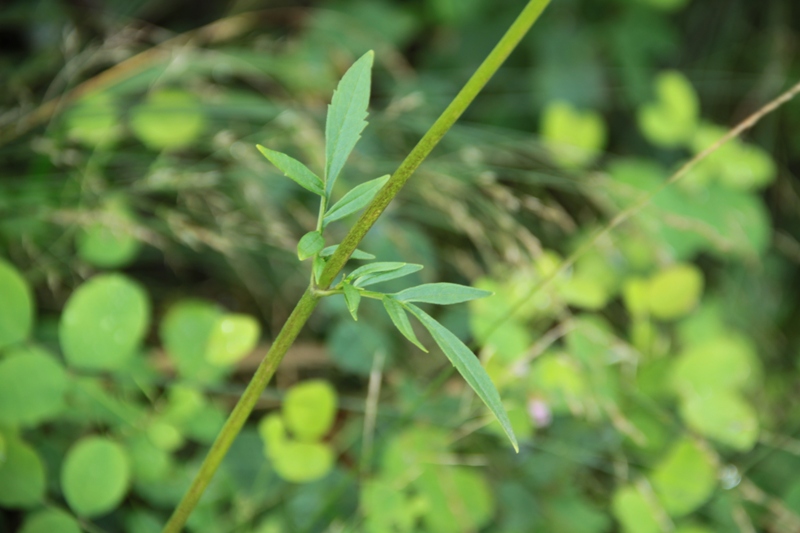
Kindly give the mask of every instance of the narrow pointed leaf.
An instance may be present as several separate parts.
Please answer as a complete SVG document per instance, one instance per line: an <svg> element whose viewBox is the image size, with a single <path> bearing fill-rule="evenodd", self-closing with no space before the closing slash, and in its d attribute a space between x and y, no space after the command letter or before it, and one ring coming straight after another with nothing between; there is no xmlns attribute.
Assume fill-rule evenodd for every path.
<svg viewBox="0 0 800 533"><path fill-rule="evenodd" d="M351 259L366 260L372 260L376 258L374 255L363 251L357 248L351 255ZM319 254L320 257L327 257L331 256L335 252L339 245L334 245L324 248Z"/></svg>
<svg viewBox="0 0 800 533"><path fill-rule="evenodd" d="M364 287L391 280L406 276L421 270L424 266L416 264L407 264L402 267L388 272L376 273L363 276L354 282L355 286Z"/></svg>
<svg viewBox="0 0 800 533"><path fill-rule="evenodd" d="M380 189L389 179L390 175L386 175L361 184L357 186L344 195L324 216L323 221L323 227L335 220L343 218L360 210L369 204Z"/></svg>
<svg viewBox="0 0 800 533"><path fill-rule="evenodd" d="M327 263L327 260L321 256L321 252L316 256L315 256L312 262L312 273L314 277L315 282L318 282L325 267Z"/></svg>
<svg viewBox="0 0 800 533"><path fill-rule="evenodd" d="M397 270L407 265L407 263L401 262L378 262L372 263L360 267L356 269L347 276L347 280L354 280L366 275L376 273L387 272Z"/></svg>
<svg viewBox="0 0 800 533"><path fill-rule="evenodd" d="M487 406L495 416L517 452L519 451L518 443L507 414L503 406L498 392L485 370L471 350L458 339L455 335L418 307L412 304L403 305L426 327L435 341L470 386Z"/></svg>
<svg viewBox="0 0 800 533"><path fill-rule="evenodd" d="M346 161L360 137L361 133L366 126L367 109L370 96L371 72L374 56L373 52L369 51L353 64L340 81L329 106L326 124L326 156L325 189L326 195L330 196L334 184Z"/></svg>
<svg viewBox="0 0 800 533"><path fill-rule="evenodd" d="M343 286L343 290L346 303L348 310L356 322L358 320L357 315L358 309L361 299L361 292L351 284L345 283Z"/></svg>
<svg viewBox="0 0 800 533"><path fill-rule="evenodd" d="M411 325L403 305L388 295L382 299L386 311L393 323L401 333L411 342L423 351L427 353L428 351L420 342L416 336Z"/></svg>
<svg viewBox="0 0 800 533"><path fill-rule="evenodd" d="M325 244L322 236L319 231L312 231L303 236L298 243L297 248L298 258L302 261L313 256L322 250Z"/></svg>
<svg viewBox="0 0 800 533"><path fill-rule="evenodd" d="M466 286L449 283L433 283L421 285L404 290L394 295L398 301L430 303L440 305L448 305L461 303L491 295L491 292Z"/></svg>
<svg viewBox="0 0 800 533"><path fill-rule="evenodd" d="M270 150L260 145L256 145L257 149L276 167L288 177L307 190L321 196L325 196L324 184L321 179L301 162L285 154L276 151Z"/></svg>

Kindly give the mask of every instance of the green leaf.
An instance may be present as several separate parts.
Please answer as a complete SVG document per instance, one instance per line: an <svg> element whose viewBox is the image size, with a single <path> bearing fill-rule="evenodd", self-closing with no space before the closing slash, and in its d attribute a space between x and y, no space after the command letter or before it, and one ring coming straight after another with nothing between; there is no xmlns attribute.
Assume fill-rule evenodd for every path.
<svg viewBox="0 0 800 533"><path fill-rule="evenodd" d="M423 351L427 353L428 351L420 342L417 338L410 323L404 307L394 298L387 295L382 300L387 313L395 326L407 339Z"/></svg>
<svg viewBox="0 0 800 533"><path fill-rule="evenodd" d="M285 154L265 148L261 145L256 145L256 148L276 167L288 177L307 190L320 196L325 197L324 183L319 177L299 161Z"/></svg>
<svg viewBox="0 0 800 533"><path fill-rule="evenodd" d="M704 503L713 493L717 483L717 475L715 465L709 454L690 439L686 438L674 445L667 455L656 467L651 474L650 479L654 489L665 509L671 516L678 517L690 513Z"/></svg>
<svg viewBox="0 0 800 533"><path fill-rule="evenodd" d="M489 296L493 294L492 292L467 286L450 283L431 283L421 285L407 289L393 295L398 301L419 302L440 305L448 305L461 303Z"/></svg>
<svg viewBox="0 0 800 533"><path fill-rule="evenodd" d="M106 370L119 368L135 353L146 333L150 317L149 301L145 292L138 284L120 274L97 275L79 287L67 301L59 326L60 344L69 365L87 370Z"/></svg>
<svg viewBox="0 0 800 533"><path fill-rule="evenodd" d="M206 126L206 118L202 110L201 104L194 95L186 91L173 89L163 89L152 93L147 97L146 101L132 110L130 118L130 126L135 136L139 138L145 145L155 150L184 148L192 144L202 133Z"/></svg>
<svg viewBox="0 0 800 533"><path fill-rule="evenodd" d="M639 128L647 139L656 145L671 148L690 143L698 125L699 101L697 94L688 79L678 71L667 71L658 75L655 81L655 88L657 96L657 101L640 108L638 114Z"/></svg>
<svg viewBox="0 0 800 533"><path fill-rule="evenodd" d="M370 97L371 79L371 72L374 56L373 51L369 51L353 64L340 81L329 106L326 124L326 157L325 188L326 196L330 196L334 184L345 163L360 137L361 133L366 126L367 109Z"/></svg>
<svg viewBox="0 0 800 533"><path fill-rule="evenodd" d="M376 273L372 273L367 275L361 276L358 280L354 281L354 285L364 287L406 276L417 272L423 268L423 266L418 264L406 264L403 266L394 270Z"/></svg>
<svg viewBox="0 0 800 533"><path fill-rule="evenodd" d="M337 410L337 400L336 391L327 381L319 380L309 380L291 388L285 398L282 408L282 412L285 424L295 438L304 442L311 442L319 440L327 434L333 425Z"/></svg>
<svg viewBox="0 0 800 533"><path fill-rule="evenodd" d="M140 242L132 233L131 229L136 223L134 216L130 210L120 201L110 201L102 209L102 219L87 226L78 235L76 242L78 255L88 263L101 268L115 268L125 266L134 260L140 249Z"/></svg>
<svg viewBox="0 0 800 533"><path fill-rule="evenodd" d="M4 457L0 462L0 505L15 508L26 508L35 506L41 503L45 496L46 488L46 479L43 461L33 448L16 437L7 437Z"/></svg>
<svg viewBox="0 0 800 533"><path fill-rule="evenodd" d="M648 291L648 301L651 315L657 319L670 320L678 318L687 314L695 308L701 296L703 287L703 276L701 271L695 266L691 264L678 264L661 271L651 279Z"/></svg>
<svg viewBox="0 0 800 533"><path fill-rule="evenodd" d="M107 148L119 139L124 131L118 107L105 92L85 97L80 100L66 112L64 116L66 124L68 137L77 141L90 148Z"/></svg>
<svg viewBox="0 0 800 533"><path fill-rule="evenodd" d="M373 254L368 253L358 249L357 249L350 255L351 259L366 260L372 260L376 258ZM333 255L337 249L338 249L339 245L335 245L324 248L319 254L320 257L328 257Z"/></svg>
<svg viewBox="0 0 800 533"><path fill-rule="evenodd" d="M330 222L343 218L360 210L369 204L380 189L389 179L390 175L386 175L363 183L355 187L343 196L337 203L332 206L324 216L323 221L323 227L327 226Z"/></svg>
<svg viewBox="0 0 800 533"><path fill-rule="evenodd" d="M681 406L681 413L688 426L700 434L731 447L740 452L746 452L752 449L758 440L759 434L759 425L757 413L739 394L731 391L714 391L706 394L696 396L683 402Z"/></svg>
<svg viewBox="0 0 800 533"><path fill-rule="evenodd" d="M53 508L49 508L38 512L27 517L19 533L81 533L81 529L75 519L67 513L59 509Z"/></svg>
<svg viewBox="0 0 800 533"><path fill-rule="evenodd" d="M211 332L223 313L217 305L203 300L193 299L187 299L178 302L170 307L160 325L159 331L160 337L168 356L175 364L181 377L195 381L204 382L212 381L220 375L221 368L216 367L206 360L205 356Z"/></svg>
<svg viewBox="0 0 800 533"><path fill-rule="evenodd" d="M723 332L703 342L695 343L679 354L672 364L670 380L673 389L680 395L690 397L712 391L722 391L742 389L749 384L757 383L761 371L756 351L751 342L743 336L728 332Z"/></svg>
<svg viewBox="0 0 800 533"><path fill-rule="evenodd" d="M541 131L542 137L547 144L556 163L560 166L567 169L577 169L584 168L597 158L606 142L606 127L601 115L592 111L581 111L574 108L569 103L562 101L557 101L547 105L543 113Z"/></svg>
<svg viewBox="0 0 800 533"><path fill-rule="evenodd" d="M80 516L92 517L103 515L114 509L120 504L128 490L130 478L130 469L129 460L124 448L115 442L103 437L93 437L83 438L69 450L62 466L61 477L61 484L64 496L71 508Z"/></svg>
<svg viewBox="0 0 800 533"><path fill-rule="evenodd" d="M427 328L435 341L470 386L483 401L495 416L517 452L520 450L507 414L503 406L498 392L485 370L471 350L452 333L422 310L413 304L406 304L406 308Z"/></svg>
<svg viewBox="0 0 800 533"><path fill-rule="evenodd" d="M491 488L479 469L457 466L456 467L431 464L423 465L421 476L414 481L414 487L428 503L422 518L427 530L439 533L458 533L466 531L479 531L492 521L495 511L495 502Z"/></svg>
<svg viewBox="0 0 800 533"><path fill-rule="evenodd" d="M0 258L0 292L3 302L0 306L0 349L24 340L29 336L33 323L33 316L34 312L32 292L26 281L14 266Z"/></svg>
<svg viewBox="0 0 800 533"><path fill-rule="evenodd" d="M0 424L34 426L53 417L64 407L64 397L67 387L67 374L56 358L43 349L34 347L23 347L10 350L0 362Z"/></svg>
<svg viewBox="0 0 800 533"><path fill-rule="evenodd" d="M354 320L358 321L357 315L358 309L361 299L361 292L350 283L346 283L342 286L347 307Z"/></svg>
<svg viewBox="0 0 800 533"><path fill-rule="evenodd" d="M319 231L313 231L304 235L298 242L297 249L298 258L302 261L315 255L325 247L324 239Z"/></svg>
<svg viewBox="0 0 800 533"><path fill-rule="evenodd" d="M275 413L264 418L259 425L259 432L265 444L265 454L272 462L274 468L280 477L288 481L299 483L304 483L320 479L330 471L334 462L334 456L330 447L324 443L312 442L299 442L292 439L288 436L282 418Z"/></svg>
<svg viewBox="0 0 800 533"><path fill-rule="evenodd" d="M657 518L657 510L635 486L625 486L616 490L612 500L612 508L614 516L621 524L623 533L661 533L662 529Z"/></svg>
<svg viewBox="0 0 800 533"><path fill-rule="evenodd" d="M313 258L312 263L312 273L316 283L320 279L325 268L328 260L318 254Z"/></svg>
<svg viewBox="0 0 800 533"><path fill-rule="evenodd" d="M388 272L400 269L409 263L397 262L378 262L376 263L371 263L360 267L356 269L347 276L345 280L356 280L360 277L376 273Z"/></svg>
<svg viewBox="0 0 800 533"><path fill-rule="evenodd" d="M224 366L234 364L246 356L256 347L260 333L260 327L258 323L253 317L243 314L225 314L219 318L211 331L205 353L205 359L213 365Z"/></svg>

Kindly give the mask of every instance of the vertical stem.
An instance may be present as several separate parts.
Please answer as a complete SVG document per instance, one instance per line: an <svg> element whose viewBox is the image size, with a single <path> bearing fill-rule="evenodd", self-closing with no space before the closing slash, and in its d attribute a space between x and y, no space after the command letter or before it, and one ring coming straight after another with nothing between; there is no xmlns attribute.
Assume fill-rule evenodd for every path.
<svg viewBox="0 0 800 533"><path fill-rule="evenodd" d="M319 280L320 288L326 289L345 264L357 246L391 201L423 161L467 108L525 35L551 0L530 0L527 5L501 39L450 104L413 149L373 200L352 228L329 260Z"/></svg>
<svg viewBox="0 0 800 533"><path fill-rule="evenodd" d="M163 533L176 533L180 531L205 490L233 442L255 406L261 394L275 372L280 362L317 305L319 299L309 288L305 292L260 364L247 387L234 408L210 449L192 483L163 529Z"/></svg>
<svg viewBox="0 0 800 533"><path fill-rule="evenodd" d="M328 262L319 282L321 288L326 289L342 268L361 240L394 197L417 168L461 115L517 45L551 0L530 0L525 8L489 55L446 109L402 163L389 181L379 192ZM222 461L233 441L244 425L259 397L273 375L278 365L317 305L320 297L309 287L303 295L254 375L210 449L198 473L164 529L162 533L179 533Z"/></svg>

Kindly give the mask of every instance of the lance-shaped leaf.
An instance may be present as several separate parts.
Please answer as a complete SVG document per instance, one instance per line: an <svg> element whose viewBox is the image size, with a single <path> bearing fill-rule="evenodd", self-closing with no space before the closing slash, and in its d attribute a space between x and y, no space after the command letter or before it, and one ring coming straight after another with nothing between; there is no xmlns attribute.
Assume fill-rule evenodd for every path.
<svg viewBox="0 0 800 533"><path fill-rule="evenodd" d="M374 255L363 251L359 249L357 249L349 256L353 259L368 260L372 260L376 258ZM319 254L319 256L325 258L331 256L338 249L339 245L329 246L323 249Z"/></svg>
<svg viewBox="0 0 800 533"><path fill-rule="evenodd" d="M360 287L364 287L391 280L406 276L421 270L424 266L417 264L406 264L398 269L387 272L375 273L362 276L353 284Z"/></svg>
<svg viewBox="0 0 800 533"><path fill-rule="evenodd" d="M387 313L395 326L407 339L423 351L427 353L428 351L420 342L416 336L411 325L403 305L387 294L382 300Z"/></svg>
<svg viewBox="0 0 800 533"><path fill-rule="evenodd" d="M285 154L276 151L270 150L260 145L256 145L257 149L276 167L288 177L304 188L316 194L324 197L325 193L323 181L314 173L299 161Z"/></svg>
<svg viewBox="0 0 800 533"><path fill-rule="evenodd" d="M343 286L343 291L347 308L354 320L358 321L357 315L358 309L361 299L361 292L351 284L345 283Z"/></svg>
<svg viewBox="0 0 800 533"><path fill-rule="evenodd" d="M321 256L322 251L318 255L313 258L312 263L312 273L314 277L315 282L318 282L325 268L328 260Z"/></svg>
<svg viewBox="0 0 800 533"><path fill-rule="evenodd" d="M353 64L340 81L328 109L326 124L326 154L325 193L329 197L334 184L346 161L360 137L361 133L366 126L367 109L370 96L371 70L374 56L373 52L369 51Z"/></svg>
<svg viewBox="0 0 800 533"><path fill-rule="evenodd" d="M337 220L354 213L360 210L369 204L380 189L389 179L390 175L386 175L379 178L374 179L357 186L344 195L324 216L323 221L323 227L327 226L331 221Z"/></svg>
<svg viewBox="0 0 800 533"><path fill-rule="evenodd" d="M401 262L377 262L375 263L371 263L360 267L356 269L347 276L346 280L355 280L363 276L364 276L376 273L388 272L397 270L407 265L407 263Z"/></svg>
<svg viewBox="0 0 800 533"><path fill-rule="evenodd" d="M503 406L498 392L485 370L471 350L458 339L455 335L418 307L413 304L408 303L403 306L410 311L428 330L435 341L470 386L487 406L495 416L517 452L519 451L518 443L507 414Z"/></svg>
<svg viewBox="0 0 800 533"><path fill-rule="evenodd" d="M429 303L439 305L448 305L461 303L480 298L490 296L492 292L466 286L449 283L433 283L429 284L425 284L410 288L393 295L399 301Z"/></svg>
<svg viewBox="0 0 800 533"><path fill-rule="evenodd" d="M312 231L303 236L298 243L297 248L298 258L302 261L313 256L322 250L325 244L324 239L319 231Z"/></svg>

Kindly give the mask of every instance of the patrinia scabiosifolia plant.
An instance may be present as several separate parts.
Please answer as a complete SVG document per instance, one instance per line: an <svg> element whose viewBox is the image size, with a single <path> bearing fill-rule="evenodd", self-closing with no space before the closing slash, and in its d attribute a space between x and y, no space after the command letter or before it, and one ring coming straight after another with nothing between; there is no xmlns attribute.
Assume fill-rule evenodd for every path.
<svg viewBox="0 0 800 533"><path fill-rule="evenodd" d="M329 224L359 211L368 205L389 179L389 175L376 178L356 186L334 202L332 195L335 183L366 125L373 55L371 50L353 64L341 80L329 106L326 124L326 162L322 179L301 162L287 155L258 145L259 151L283 173L304 188L320 197L320 207L316 229L304 235L298 243L297 252L299 260L312 260L311 286L317 296L342 295L353 319L357 321L359 305L363 297L380 300L392 322L404 337L424 351L428 352L415 334L408 315L413 315L429 332L436 343L472 388L497 418L516 450L518 445L497 391L486 372L470 349L455 335L415 304L447 305L463 303L490 295L488 291L450 283L432 283L415 286L393 294L367 289L387 281L403 277L423 269L422 265L399 262L372 262L339 276L330 289L324 290L317 287L329 258L339 245L326 246L324 233ZM372 260L375 256L357 249L351 257L355 259Z"/></svg>

